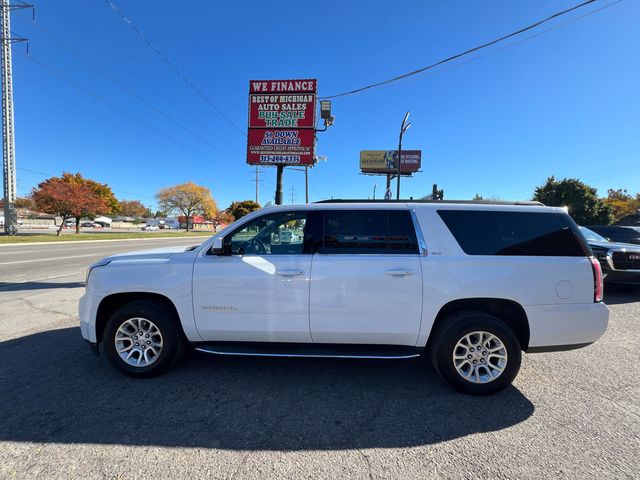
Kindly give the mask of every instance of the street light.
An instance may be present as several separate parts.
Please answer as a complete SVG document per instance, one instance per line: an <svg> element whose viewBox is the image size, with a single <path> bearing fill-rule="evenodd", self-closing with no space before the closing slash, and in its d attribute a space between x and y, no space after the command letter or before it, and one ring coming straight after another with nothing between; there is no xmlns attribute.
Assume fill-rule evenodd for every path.
<svg viewBox="0 0 640 480"><path fill-rule="evenodd" d="M402 141L404 132L409 129L412 123L407 123L407 119L408 119L410 112L408 111L405 116L402 122L399 137L398 157L397 162L397 200L400 200L400 188L401 166Z"/></svg>

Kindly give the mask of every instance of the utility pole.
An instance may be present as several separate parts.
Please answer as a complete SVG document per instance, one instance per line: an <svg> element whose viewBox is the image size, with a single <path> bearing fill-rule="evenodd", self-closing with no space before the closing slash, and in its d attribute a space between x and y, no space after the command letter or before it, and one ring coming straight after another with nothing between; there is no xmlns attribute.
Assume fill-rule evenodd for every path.
<svg viewBox="0 0 640 480"><path fill-rule="evenodd" d="M284 165L278 163L277 167L276 176L276 181L275 204L281 206L283 198L282 183L282 178L284 169Z"/></svg>
<svg viewBox="0 0 640 480"><path fill-rule="evenodd" d="M256 183L255 198L255 202L259 204L259 183L263 181L259 177L262 172L259 165L256 165L255 176L255 180L251 180Z"/></svg>
<svg viewBox="0 0 640 480"><path fill-rule="evenodd" d="M295 203L294 202L295 187L293 186L291 186L291 204Z"/></svg>
<svg viewBox="0 0 640 480"><path fill-rule="evenodd" d="M409 116L410 112L408 111L403 119L400 131L399 138L399 142L397 164L397 200L400 200L400 189L401 167L402 142L403 135L408 128L410 127L411 123L406 123Z"/></svg>
<svg viewBox="0 0 640 480"><path fill-rule="evenodd" d="M309 202L309 196L308 177L308 166L305 166L305 203L308 204Z"/></svg>
<svg viewBox="0 0 640 480"><path fill-rule="evenodd" d="M0 0L1 4L0 13L0 25L1 53L0 66L2 78L2 132L3 154L4 208L4 230L7 235L14 235L17 231L17 212L15 204L17 194L15 156L14 118L12 74L12 65L11 44L19 42L25 42L26 38L12 37L10 26L10 15L12 10L27 8L33 8L33 5L21 4L11 6L9 0Z"/></svg>

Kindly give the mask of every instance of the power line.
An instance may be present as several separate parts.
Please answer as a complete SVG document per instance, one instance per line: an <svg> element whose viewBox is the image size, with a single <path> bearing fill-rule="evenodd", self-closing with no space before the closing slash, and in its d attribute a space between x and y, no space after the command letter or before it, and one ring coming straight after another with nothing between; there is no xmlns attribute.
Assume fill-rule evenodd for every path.
<svg viewBox="0 0 640 480"><path fill-rule="evenodd" d="M85 57L77 51L67 45L54 34L38 23L35 23L36 26L54 40L58 47L74 55L81 60L86 63L99 72L106 78L124 90L144 104L152 110L161 115L192 135L216 150L221 154L232 160L234 159L217 146L211 143L200 135L187 127L177 120L160 109L155 105L135 92L127 85L116 78L103 68Z"/></svg>
<svg viewBox="0 0 640 480"><path fill-rule="evenodd" d="M355 94L385 85L414 76L477 51L481 50L518 35L533 29L543 24L593 3L598 0L587 0L579 4L556 13L541 20L508 34L493 40L449 57L432 64L404 74L389 79L352 90L328 96L322 97L320 99L331 99ZM109 0L104 1L111 2Z"/></svg>
<svg viewBox="0 0 640 480"><path fill-rule="evenodd" d="M64 101L79 108L96 117L130 134L135 136L148 143L157 147L164 152L167 152L175 156L180 159L184 159L184 155L181 154L158 143L108 118L75 101L70 99L32 79L18 72L15 72L15 76L34 85L54 97Z"/></svg>
<svg viewBox="0 0 640 480"><path fill-rule="evenodd" d="M130 192L118 189L112 188L112 191L115 192L128 195L133 195L134 197L150 199L155 200L155 197L151 197L146 195L142 195L137 193ZM39 175L45 177L53 177L56 175L49 173L47 173L35 170L19 167L17 167L17 171L18 170Z"/></svg>
<svg viewBox="0 0 640 480"><path fill-rule="evenodd" d="M85 92L87 94L95 98L124 115L141 124L149 130L159 135L163 138L190 152L207 160L211 160L208 157L195 150L184 143L167 136L166 134L154 127L144 120L138 118L134 115L119 107L109 100L90 90L83 85L79 83L41 61L30 55L22 54L28 59ZM226 171L222 166L206 164L186 156L180 155L180 158L189 160L202 167L209 168L215 168Z"/></svg>
<svg viewBox="0 0 640 480"><path fill-rule="evenodd" d="M177 75L224 119L239 132L244 137L246 136L246 132L241 129L218 107L180 70L151 42L129 18L125 16L111 0L104 0L128 26L129 25L138 36L144 41L146 45L168 65Z"/></svg>
<svg viewBox="0 0 640 480"><path fill-rule="evenodd" d="M114 60L119 63L122 67L137 78L141 82L175 108L188 117L195 123L199 125L205 131L210 134L223 144L231 149L238 151L238 149L230 144L222 137L213 131L200 120L183 107L177 102L173 100L168 96L148 82L145 78L123 62L120 57L116 56L109 50L100 45L98 48L104 53L105 51ZM99 44L93 39L92 39L94 46ZM76 32L79 31L76 24L70 23L76 27ZM91 39L92 38L85 33L81 34Z"/></svg>
<svg viewBox="0 0 640 480"><path fill-rule="evenodd" d="M616 0L598 8L548 28L540 31L528 36L504 45L500 47L477 56L473 57L438 70L432 73L438 73L459 67L468 63L476 61L491 55L497 54L503 50L520 44L533 39L551 31L555 30L594 14L623 1L624 0Z"/></svg>

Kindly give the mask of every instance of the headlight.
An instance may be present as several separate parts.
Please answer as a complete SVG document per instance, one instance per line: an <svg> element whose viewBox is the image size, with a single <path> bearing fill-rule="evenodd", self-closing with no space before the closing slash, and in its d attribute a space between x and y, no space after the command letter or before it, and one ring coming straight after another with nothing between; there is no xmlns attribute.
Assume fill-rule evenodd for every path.
<svg viewBox="0 0 640 480"><path fill-rule="evenodd" d="M102 260L93 264L87 269L85 283L85 289L88 285L90 275L93 269L99 267L105 266L109 264L111 260Z"/></svg>

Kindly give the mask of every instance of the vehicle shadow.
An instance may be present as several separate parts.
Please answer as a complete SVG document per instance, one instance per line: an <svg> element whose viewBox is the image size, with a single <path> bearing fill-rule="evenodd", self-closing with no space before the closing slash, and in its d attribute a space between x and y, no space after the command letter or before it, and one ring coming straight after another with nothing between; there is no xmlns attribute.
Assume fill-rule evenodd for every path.
<svg viewBox="0 0 640 480"><path fill-rule="evenodd" d="M4 282L0 282L0 292L30 291L34 290L51 289L79 288L85 286L85 282L45 282L32 281L28 282L16 283Z"/></svg>
<svg viewBox="0 0 640 480"><path fill-rule="evenodd" d="M432 370L419 361L221 358L192 354L163 376L144 380L131 379L115 371L104 357L97 358L84 343L77 328L65 328L36 334L0 343L0 441L177 446L254 450L303 450L414 446L440 442L476 433L504 429L526 420L534 411L534 405L514 387L489 397L474 397L458 394L443 384Z"/></svg>
<svg viewBox="0 0 640 480"><path fill-rule="evenodd" d="M636 286L607 286L605 290L604 299L605 304L613 305L631 303L637 302L640 298L640 288Z"/></svg>

